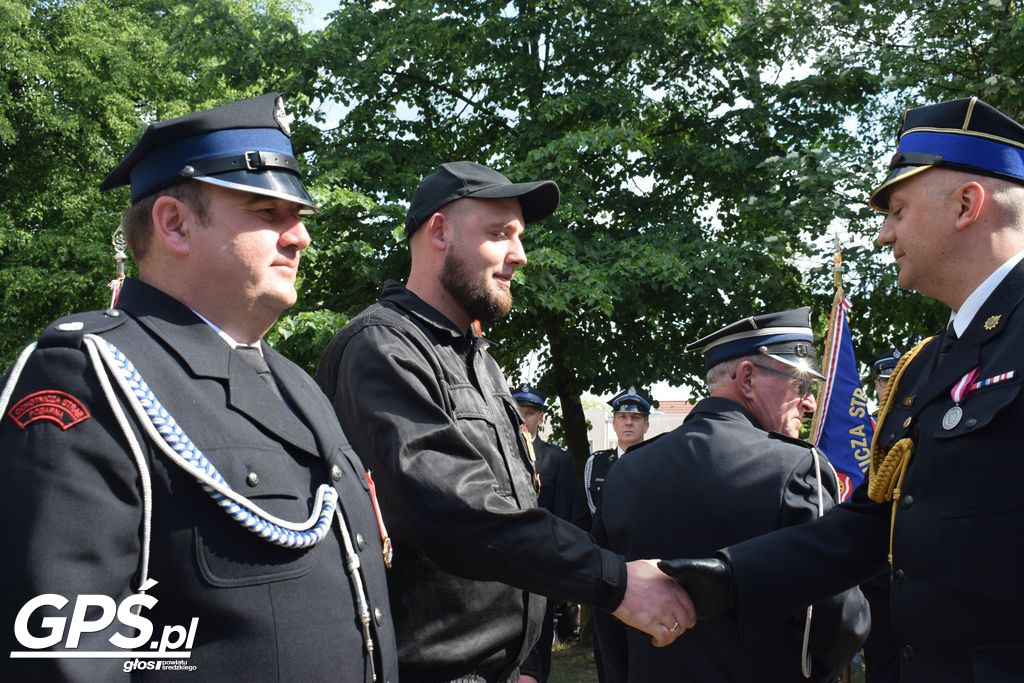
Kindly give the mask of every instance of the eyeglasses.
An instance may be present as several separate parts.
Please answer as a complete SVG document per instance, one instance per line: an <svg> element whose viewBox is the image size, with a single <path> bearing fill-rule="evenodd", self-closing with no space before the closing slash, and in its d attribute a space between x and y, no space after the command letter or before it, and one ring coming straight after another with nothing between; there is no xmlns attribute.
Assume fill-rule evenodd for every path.
<svg viewBox="0 0 1024 683"><path fill-rule="evenodd" d="M782 371L769 366L756 363L752 363L754 366L778 375L785 376L798 383L795 387L801 399L806 399L813 391L816 380L798 371L791 373Z"/></svg>

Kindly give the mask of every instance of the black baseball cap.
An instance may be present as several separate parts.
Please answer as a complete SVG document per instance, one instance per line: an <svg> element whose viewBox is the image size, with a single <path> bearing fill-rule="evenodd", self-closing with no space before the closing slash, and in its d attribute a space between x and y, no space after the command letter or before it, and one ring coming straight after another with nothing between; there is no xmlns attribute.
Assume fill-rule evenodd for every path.
<svg viewBox="0 0 1024 683"><path fill-rule="evenodd" d="M519 183L513 183L500 173L480 164L468 161L458 161L442 164L420 182L412 198L405 222L406 236L410 237L424 221L445 205L460 198L496 199L517 198L521 206L525 223L529 223L544 219L552 214L558 206L560 194L557 184L549 180Z"/></svg>

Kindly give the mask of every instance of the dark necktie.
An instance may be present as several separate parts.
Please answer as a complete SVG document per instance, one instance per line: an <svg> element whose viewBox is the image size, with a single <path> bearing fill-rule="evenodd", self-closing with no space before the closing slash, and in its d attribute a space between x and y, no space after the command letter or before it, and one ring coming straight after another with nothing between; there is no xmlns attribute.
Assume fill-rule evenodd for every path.
<svg viewBox="0 0 1024 683"><path fill-rule="evenodd" d="M258 348L251 346L245 346L239 345L235 349L248 364L254 368L262 380L267 383L270 388L278 397L283 399L272 373L262 354Z"/></svg>
<svg viewBox="0 0 1024 683"><path fill-rule="evenodd" d="M936 366L940 364L958 338L952 322L950 322L943 336L940 340L940 344L936 364Z"/></svg>

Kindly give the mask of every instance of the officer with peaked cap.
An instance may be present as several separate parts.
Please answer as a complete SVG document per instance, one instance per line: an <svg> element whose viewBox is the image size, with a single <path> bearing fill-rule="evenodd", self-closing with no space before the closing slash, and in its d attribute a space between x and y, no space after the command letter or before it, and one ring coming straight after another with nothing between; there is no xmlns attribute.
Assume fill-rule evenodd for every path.
<svg viewBox="0 0 1024 683"><path fill-rule="evenodd" d="M538 505L560 518L570 522L573 512L573 504L576 492L576 470L571 456L566 450L540 439L539 430L545 416L547 397L532 385L524 382L511 393L522 413L535 458L535 467L539 481ZM549 598L539 638L526 661L520 666L520 683L546 682L551 672L551 649L553 645L555 610L560 601Z"/></svg>
<svg viewBox="0 0 1024 683"><path fill-rule="evenodd" d="M603 486L609 472L614 464L632 447L642 442L649 428L649 418L653 400L640 392L633 385L617 393L608 403L611 407L613 416L613 429L617 438L617 445L613 448L596 451L589 456L584 467L582 500L577 505L576 523L589 530L594 514L600 505Z"/></svg>
<svg viewBox="0 0 1024 683"><path fill-rule="evenodd" d="M902 354L901 350L893 349L873 361L871 365L872 371L875 377L874 381L875 385L876 395L880 401L883 399L889 380Z"/></svg>
<svg viewBox="0 0 1024 683"><path fill-rule="evenodd" d="M733 610L745 631L764 627L805 602L863 581L887 569L891 578L891 613L900 653L900 680L906 683L984 683L1022 680L1024 673L1024 632L1019 625L1024 606L1024 546L1019 541L1024 522L1024 459L1018 456L1024 434L1021 353L1024 337L1024 126L975 97L907 110L887 179L871 194L871 205L887 213L877 241L891 250L899 269L899 285L945 303L952 310L948 328L914 347L900 359L883 402L873 444L870 477L854 494L853 502L836 509L813 525L777 533L724 549L713 558L675 561L666 565L690 590L704 614Z"/></svg>
<svg viewBox="0 0 1024 683"><path fill-rule="evenodd" d="M349 321L327 346L315 377L328 395L362 462L372 470L383 499L382 514L399 550L388 580L393 594L402 596L393 604L402 680L471 683L518 681L517 670L539 635L547 596L589 603L647 631L661 643L672 642L695 618L680 588L648 561L628 562L596 546L583 531L536 506L535 480L520 413L500 369L473 322L490 322L511 310L514 272L527 263L522 238L529 223L549 216L557 208L559 193L554 181L512 182L496 170L466 160L442 164L422 180L412 197L405 225L412 262L407 283L386 282L377 302Z"/></svg>
<svg viewBox="0 0 1024 683"><path fill-rule="evenodd" d="M3 616L7 637L0 675L5 680L128 680L135 670L187 670L189 681L397 680L396 649L384 574L383 531L374 513L368 478L314 380L263 342L264 334L296 299L295 280L301 253L311 242L299 215L314 209L300 178L279 96L273 93L151 125L101 187L131 186L131 205L123 215L123 228L140 276L124 282L116 309L71 315L50 325L4 380L0 409L0 505L8 524ZM183 637L163 655L181 665L150 659L161 637L180 630ZM126 598L145 605L133 619ZM32 599L45 594L63 597L40 604ZM51 626L69 620L68 633Z"/></svg>
<svg viewBox="0 0 1024 683"><path fill-rule="evenodd" d="M746 317L688 345L687 351L702 351L707 369L708 397L700 400L678 428L635 447L610 472L592 532L599 543L627 558L650 555L668 557L706 554L720 547L783 527L812 522L821 512L838 504L838 480L826 457L799 437L802 417L816 408L812 381L818 377L808 308ZM804 605L763 631L743 635L724 617L705 620L668 648L658 649L599 615L596 619L605 674L610 682L652 683L685 680L745 683L749 681L788 683L802 679L805 626L810 622L807 643L810 665L808 681L831 681L849 662L867 635L870 620L867 604L857 588L815 602L810 618Z"/></svg>

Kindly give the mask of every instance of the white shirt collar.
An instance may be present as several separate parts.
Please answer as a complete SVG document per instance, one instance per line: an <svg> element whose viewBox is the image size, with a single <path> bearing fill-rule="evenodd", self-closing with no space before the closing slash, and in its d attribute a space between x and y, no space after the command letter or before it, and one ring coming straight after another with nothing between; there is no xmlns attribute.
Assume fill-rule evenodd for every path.
<svg viewBox="0 0 1024 683"><path fill-rule="evenodd" d="M981 307L1006 276L1024 257L1024 250L1009 259L980 284L964 302L958 310L951 312L950 319L958 338L962 336Z"/></svg>
<svg viewBox="0 0 1024 683"><path fill-rule="evenodd" d="M237 348L239 346L249 346L251 345L241 343L235 340L229 335L215 324L197 312L193 310L196 315L208 325L233 349ZM263 354L262 345L258 343L252 346L258 349L262 357Z"/></svg>
<svg viewBox="0 0 1024 683"><path fill-rule="evenodd" d="M619 446L617 446L617 455L620 459L625 453L625 450L624 450Z"/></svg>

